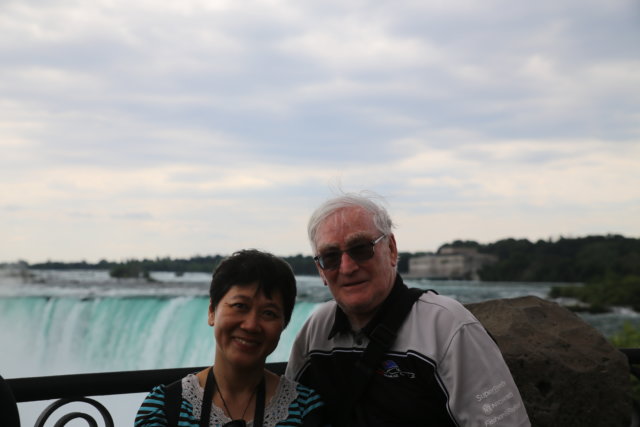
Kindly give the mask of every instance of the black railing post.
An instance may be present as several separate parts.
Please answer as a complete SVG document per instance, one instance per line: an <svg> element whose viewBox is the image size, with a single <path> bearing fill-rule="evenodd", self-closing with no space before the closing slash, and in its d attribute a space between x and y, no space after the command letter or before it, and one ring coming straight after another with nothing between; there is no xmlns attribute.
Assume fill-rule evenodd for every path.
<svg viewBox="0 0 640 427"><path fill-rule="evenodd" d="M1 375L0 377L0 413L2 417L3 426L12 427L20 427L19 414L15 397L9 384Z"/></svg>
<svg viewBox="0 0 640 427"><path fill-rule="evenodd" d="M108 410L100 403L85 396L97 396L148 392L155 386L161 384L168 384L191 373L198 372L206 367L197 367L132 371L80 374L4 379L0 375L0 412L3 427L20 427L19 414L16 403L47 400L56 400L41 413L34 427L43 427L56 410L70 403L83 402L93 406L101 413L105 427L114 427L114 421ZM83 412L72 412L61 416L55 424L55 427L63 426L73 419L84 419L91 427L99 425L93 417ZM267 363L267 368L278 375L284 374L287 362Z"/></svg>

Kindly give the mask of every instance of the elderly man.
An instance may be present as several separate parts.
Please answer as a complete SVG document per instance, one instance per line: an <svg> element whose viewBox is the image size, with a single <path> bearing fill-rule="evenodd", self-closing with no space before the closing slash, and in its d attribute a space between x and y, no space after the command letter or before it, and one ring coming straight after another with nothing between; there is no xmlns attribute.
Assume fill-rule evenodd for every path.
<svg viewBox="0 0 640 427"><path fill-rule="evenodd" d="M406 287L397 272L398 251L392 230L393 224L386 210L375 197L357 194L344 194L322 204L310 218L308 232L319 273L335 299L320 306L305 323L294 343L286 375L319 391L328 403L334 426L530 426L519 392L497 346L476 318L455 300L429 292L415 292Z"/></svg>

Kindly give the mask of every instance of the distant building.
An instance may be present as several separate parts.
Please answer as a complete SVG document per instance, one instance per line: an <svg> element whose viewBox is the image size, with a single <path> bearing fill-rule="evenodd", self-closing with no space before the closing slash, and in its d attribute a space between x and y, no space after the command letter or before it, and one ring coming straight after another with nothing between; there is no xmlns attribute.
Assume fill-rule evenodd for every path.
<svg viewBox="0 0 640 427"><path fill-rule="evenodd" d="M497 262L498 258L493 255L479 253L476 248L464 247L443 247L438 253L409 258L409 272L405 276L409 278L453 279L464 279L479 280L478 271L484 266Z"/></svg>

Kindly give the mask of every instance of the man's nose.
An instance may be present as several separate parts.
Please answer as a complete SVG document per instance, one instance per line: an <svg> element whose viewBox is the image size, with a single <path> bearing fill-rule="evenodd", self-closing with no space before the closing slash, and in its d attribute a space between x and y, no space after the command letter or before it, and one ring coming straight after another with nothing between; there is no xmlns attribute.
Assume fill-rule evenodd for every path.
<svg viewBox="0 0 640 427"><path fill-rule="evenodd" d="M357 270L359 267L357 263L349 256L347 252L343 252L341 256L340 272L344 274L350 274Z"/></svg>

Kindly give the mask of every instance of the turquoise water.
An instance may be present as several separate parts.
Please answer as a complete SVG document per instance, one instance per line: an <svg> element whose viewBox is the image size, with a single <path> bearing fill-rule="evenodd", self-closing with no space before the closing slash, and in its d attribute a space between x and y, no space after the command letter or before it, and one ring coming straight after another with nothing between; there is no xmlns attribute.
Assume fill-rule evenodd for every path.
<svg viewBox="0 0 640 427"><path fill-rule="evenodd" d="M207 365L212 362L214 353L213 331L207 324L209 274L196 273L177 277L171 273L153 273L156 283L112 280L105 271L35 271L27 283L0 278L0 342L5 343L0 354L0 368L3 376L12 377ZM491 283L467 281L445 281L407 280L408 285L435 290L465 303L530 295L545 298L553 284L535 283ZM296 333L317 305L331 297L319 278L314 276L299 276L298 281L298 300L289 326L284 332L277 348L268 361L286 361ZM585 319L608 335L619 328L624 320L640 324L640 315L629 310L620 309L613 313L601 315L584 315Z"/></svg>

